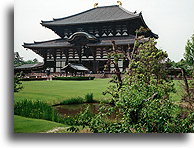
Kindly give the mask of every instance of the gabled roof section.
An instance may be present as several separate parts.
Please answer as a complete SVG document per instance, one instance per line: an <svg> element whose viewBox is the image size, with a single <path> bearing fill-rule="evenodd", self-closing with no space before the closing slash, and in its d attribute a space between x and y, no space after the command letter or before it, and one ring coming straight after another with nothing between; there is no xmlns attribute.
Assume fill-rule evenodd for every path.
<svg viewBox="0 0 194 148"><path fill-rule="evenodd" d="M69 63L69 64L62 68L61 70L64 70L69 68L74 70L77 71L88 71L90 70L81 64L73 64Z"/></svg>
<svg viewBox="0 0 194 148"><path fill-rule="evenodd" d="M140 16L137 14L130 12L126 10L122 7L118 5L113 5L111 6L106 6L94 8L88 10L77 14L62 18L58 19L53 19L53 21L43 21L40 23L44 26L60 26L78 24L93 23L108 22L122 20L132 19Z"/></svg>
<svg viewBox="0 0 194 148"><path fill-rule="evenodd" d="M40 42L28 43L24 43L23 46L25 48L32 49L36 49L34 48L38 49L41 48L39 49L48 48L60 48L73 47L74 45L68 42L68 39L56 39L54 40L44 41ZM133 44L135 40L135 36L129 35L131 36L123 37L113 37L101 38L100 37L99 42L95 43L90 43L86 44L90 47L93 46L91 47L100 46L112 46L112 41L114 40L117 45L124 45Z"/></svg>
<svg viewBox="0 0 194 148"><path fill-rule="evenodd" d="M90 34L86 32L75 32L75 33L71 35L68 39L68 42L72 43L76 41L76 38L83 37L85 37L88 41L89 43L89 41L92 42L97 42L98 40L95 36Z"/></svg>
<svg viewBox="0 0 194 148"><path fill-rule="evenodd" d="M39 63L35 64L24 64L20 66L14 68L17 69L25 69L36 68L41 67L45 64L43 63Z"/></svg>

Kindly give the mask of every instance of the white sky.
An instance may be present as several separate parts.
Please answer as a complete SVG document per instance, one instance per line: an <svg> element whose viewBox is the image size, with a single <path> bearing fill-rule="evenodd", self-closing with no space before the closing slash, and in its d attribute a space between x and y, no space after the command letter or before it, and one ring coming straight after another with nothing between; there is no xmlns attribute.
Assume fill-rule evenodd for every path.
<svg viewBox="0 0 194 148"><path fill-rule="evenodd" d="M155 33L159 35L158 43L158 47L166 51L169 55L170 59L178 61L183 57L184 49L185 45L187 41L191 36L194 30L194 1L192 0L121 0L125 9L132 11L142 12L144 19L149 28ZM19 52L19 53L25 60L37 58L42 62L42 58L30 50L27 50L22 47L23 42L30 43L37 41L44 41L59 38L55 33L48 29L40 25L41 20L52 20L52 18L59 18L67 16L74 14L93 8L93 4L97 2L99 3L99 6L109 5L113 5L117 4L117 0L56 0L16 0L14 6L14 50Z"/></svg>

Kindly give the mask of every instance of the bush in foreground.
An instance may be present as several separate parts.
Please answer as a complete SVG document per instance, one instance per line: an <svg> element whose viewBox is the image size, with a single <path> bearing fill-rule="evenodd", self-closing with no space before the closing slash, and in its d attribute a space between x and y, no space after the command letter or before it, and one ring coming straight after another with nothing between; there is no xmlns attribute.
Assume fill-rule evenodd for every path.
<svg viewBox="0 0 194 148"><path fill-rule="evenodd" d="M81 97L77 96L79 97L75 97L68 99L67 99L59 103L59 105L64 105L77 104L88 103L92 103L96 102L93 98L93 93L88 93L85 95L85 99Z"/></svg>
<svg viewBox="0 0 194 148"><path fill-rule="evenodd" d="M28 100L24 100L22 101L16 102L14 105L14 114L17 115L25 117L40 119L43 119L56 122L63 123L63 118L59 115L57 111L47 104L43 102L39 101L35 101L35 102Z"/></svg>
<svg viewBox="0 0 194 148"><path fill-rule="evenodd" d="M65 105L76 104L80 104L84 103L84 99L83 98L78 96L79 97L74 97L69 99L63 100L65 101L60 102L60 105Z"/></svg>
<svg viewBox="0 0 194 148"><path fill-rule="evenodd" d="M168 79L167 74L167 70L165 61L167 57L167 53L161 50L156 48L156 43L153 38L149 40L149 41L143 44L139 44L130 62L130 66L126 74L121 81L118 77L114 77L112 82L116 83L108 87L107 93L111 94L113 107L107 110L102 106L100 113L91 118L86 120L83 117L83 121L79 120L77 122L83 123L89 126L92 132L97 133L183 133L194 132L194 113L188 110L181 110L179 106L175 104L172 101L169 94L174 91L174 87L172 81ZM105 119L106 115L112 114L116 110L118 110L120 115L119 120L112 121Z"/></svg>

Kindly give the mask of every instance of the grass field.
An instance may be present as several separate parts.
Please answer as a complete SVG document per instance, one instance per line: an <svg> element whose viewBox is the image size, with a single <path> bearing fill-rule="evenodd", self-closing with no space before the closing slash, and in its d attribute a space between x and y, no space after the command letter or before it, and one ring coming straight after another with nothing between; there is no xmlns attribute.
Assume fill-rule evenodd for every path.
<svg viewBox="0 0 194 148"><path fill-rule="evenodd" d="M35 119L23 117L15 115L14 116L14 133L74 133L74 132L67 130L70 126L67 126L63 124L58 123L45 120L39 119ZM77 126L79 129L78 133L90 133L90 131L88 127L85 127L84 129L79 126Z"/></svg>
<svg viewBox="0 0 194 148"><path fill-rule="evenodd" d="M77 97L78 96L83 97L88 93L93 93L94 95L94 99L97 100L107 99L109 97L107 96L102 95L102 92L106 90L107 86L109 85L108 83L110 79L94 79L96 80L86 81L62 81L58 80L54 81L26 81L22 82L24 87L24 89L17 93L14 93L14 97L15 101L19 101L24 99L35 100L40 100L50 104L56 104L62 101L73 97ZM37 119L26 118L18 116L14 116L14 132L19 133L33 133L44 132L52 129L56 127L64 127L65 125L49 121ZM182 93L180 82L180 81L176 80L174 82L177 92L171 94L171 98L175 101L179 101L181 97ZM67 131L62 131L63 133L67 133Z"/></svg>
<svg viewBox="0 0 194 148"><path fill-rule="evenodd" d="M101 93L107 89L108 83L110 79L94 79L96 80L82 81L62 81L58 80L48 81L24 81L22 82L24 87L24 89L17 93L14 93L14 97L15 101L19 101L24 99L35 100L40 100L50 104L56 104L64 100L69 99L73 97L77 97L78 96L83 97L88 93L93 93L95 101L96 100L100 100L109 98L108 94L105 96ZM180 100L182 93L180 85L180 81L176 80L174 81L177 92L171 94L173 100L176 101Z"/></svg>
<svg viewBox="0 0 194 148"><path fill-rule="evenodd" d="M82 81L62 81L58 80L48 81L22 81L24 89L17 93L14 93L14 97L15 101L18 101L24 99L36 100L40 100L46 102L50 104L55 104L66 99L68 99L72 97L76 97L78 96L83 97L88 93L93 93L94 97L95 100L105 99L107 96L102 95L102 92L106 90L108 83L110 79L94 79L96 80Z"/></svg>
<svg viewBox="0 0 194 148"><path fill-rule="evenodd" d="M176 92L175 93L171 93L171 97L173 101L180 101L181 99L184 94L183 93L183 81L181 80L174 80L174 82L173 80Z"/></svg>
<svg viewBox="0 0 194 148"><path fill-rule="evenodd" d="M51 130L57 127L64 127L65 129L65 125L63 124L58 123L45 120L37 119L26 118L24 117L14 115L14 132L17 133L36 133L45 132L49 130Z"/></svg>

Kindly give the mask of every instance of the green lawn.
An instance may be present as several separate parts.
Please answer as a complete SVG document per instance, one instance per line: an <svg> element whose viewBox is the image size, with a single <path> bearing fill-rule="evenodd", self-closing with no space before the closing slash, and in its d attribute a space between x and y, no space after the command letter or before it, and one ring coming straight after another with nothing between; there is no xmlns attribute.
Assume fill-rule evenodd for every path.
<svg viewBox="0 0 194 148"><path fill-rule="evenodd" d="M14 93L14 97L15 101L19 101L23 99L38 100L40 100L50 104L56 104L63 100L78 96L84 97L86 93L93 93L96 100L106 99L108 97L102 95L102 92L106 90L107 86L109 85L108 83L110 79L94 79L96 80L82 81L62 81L58 80L52 81L26 81L22 82L24 87L24 89L18 93ZM49 121L44 120L27 118L19 116L14 116L14 132L19 133L33 133L44 132L52 129L56 127L65 127L65 125ZM182 93L182 91L180 83L182 81L175 80L174 83L177 91L176 93L172 93L171 96L174 101L179 101L181 97ZM64 130L60 132L67 133L66 129L67 128L67 126ZM80 131L83 132L89 132L87 131Z"/></svg>
<svg viewBox="0 0 194 148"><path fill-rule="evenodd" d="M71 126L67 126L63 124L58 123L45 120L39 119L35 119L23 117L15 115L14 116L14 133L75 133L71 131L66 130ZM78 133L90 133L90 131L88 127L85 127L84 129L79 126L77 126L79 129ZM56 128L60 128L59 130L54 132L53 128L54 129L58 129ZM48 132L49 131L51 132Z"/></svg>
<svg viewBox="0 0 194 148"><path fill-rule="evenodd" d="M53 122L45 120L37 119L27 118L15 115L14 116L14 132L17 133L36 133L45 132L49 130L51 130L57 127L65 127L65 125L63 124Z"/></svg>
<svg viewBox="0 0 194 148"><path fill-rule="evenodd" d="M15 101L18 101L24 99L36 100L40 100L46 102L50 104L56 104L66 99L68 99L72 97L76 97L78 96L83 97L88 93L93 93L94 95L94 99L97 100L107 99L109 96L105 95L107 96L102 95L102 92L106 90L108 83L110 79L94 79L96 80L80 81L62 81L58 80L48 81L24 81L22 82L24 87L24 89L17 93L14 93L14 97ZM174 81L177 92L171 94L173 100L176 101L180 100L182 93L180 85L180 81L176 80Z"/></svg>
<svg viewBox="0 0 194 148"><path fill-rule="evenodd" d="M171 93L171 97L173 101L180 101L183 95L183 89L182 91L183 88L182 83L183 85L183 81L181 80L175 80L173 81L175 86L176 92L175 93Z"/></svg>
<svg viewBox="0 0 194 148"><path fill-rule="evenodd" d="M59 103L60 101L73 97L79 96L83 97L88 93L93 93L94 97L97 100L103 99L106 97L101 92L105 91L108 85L108 81L111 79L94 79L96 80L80 81L62 81L58 80L48 81L22 81L24 89L17 93L14 93L14 97L15 101L18 101L22 99L39 100L41 100L51 104Z"/></svg>

